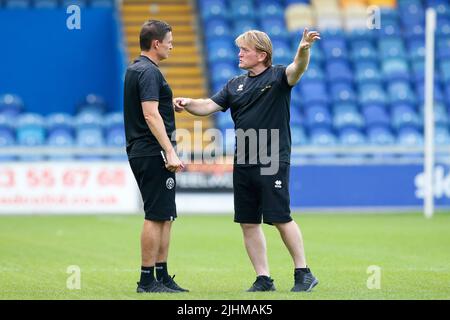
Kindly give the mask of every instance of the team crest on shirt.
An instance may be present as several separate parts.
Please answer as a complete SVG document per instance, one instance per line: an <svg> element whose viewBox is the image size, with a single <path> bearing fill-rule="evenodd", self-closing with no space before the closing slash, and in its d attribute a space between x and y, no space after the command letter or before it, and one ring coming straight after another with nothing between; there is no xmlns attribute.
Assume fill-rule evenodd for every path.
<svg viewBox="0 0 450 320"><path fill-rule="evenodd" d="M166 186L168 190L169 188L169 190L173 188L175 186L175 182L173 178L171 177L166 180Z"/></svg>
<svg viewBox="0 0 450 320"><path fill-rule="evenodd" d="M241 84L238 86L237 92L242 91L243 90L243 86L245 85Z"/></svg>

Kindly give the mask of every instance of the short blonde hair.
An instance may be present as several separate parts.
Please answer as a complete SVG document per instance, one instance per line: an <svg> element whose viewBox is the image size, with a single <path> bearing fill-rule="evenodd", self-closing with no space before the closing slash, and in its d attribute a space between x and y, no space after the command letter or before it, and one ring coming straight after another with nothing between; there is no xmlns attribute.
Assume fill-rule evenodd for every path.
<svg viewBox="0 0 450 320"><path fill-rule="evenodd" d="M264 32L256 30L250 30L238 36L235 40L236 45L239 47L246 45L254 47L257 51L266 52L267 56L264 62L265 66L269 66L272 65L272 54L273 50L271 41L268 35Z"/></svg>

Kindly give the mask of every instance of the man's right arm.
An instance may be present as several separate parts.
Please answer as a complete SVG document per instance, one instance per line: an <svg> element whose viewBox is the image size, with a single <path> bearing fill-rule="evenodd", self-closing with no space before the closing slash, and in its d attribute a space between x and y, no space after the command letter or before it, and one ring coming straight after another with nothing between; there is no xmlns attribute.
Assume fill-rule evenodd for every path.
<svg viewBox="0 0 450 320"><path fill-rule="evenodd" d="M167 160L166 167L169 171L174 172L180 171L184 166L178 157L166 132L166 129L162 118L158 109L159 101L145 101L141 103L145 120L150 130L157 140L163 149L165 153Z"/></svg>
<svg viewBox="0 0 450 320"><path fill-rule="evenodd" d="M173 102L174 104L175 111L180 112L185 110L194 115L199 116L207 116L215 112L223 110L221 106L217 104L211 99L201 99L179 98L175 98Z"/></svg>

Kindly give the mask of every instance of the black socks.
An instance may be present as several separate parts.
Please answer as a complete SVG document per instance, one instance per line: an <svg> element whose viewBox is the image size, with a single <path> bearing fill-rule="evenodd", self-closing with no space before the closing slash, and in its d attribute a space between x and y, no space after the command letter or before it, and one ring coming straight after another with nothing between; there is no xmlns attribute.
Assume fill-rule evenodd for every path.
<svg viewBox="0 0 450 320"><path fill-rule="evenodd" d="M167 262L159 262L161 263L156 263L155 267L156 271L156 278L159 282L160 281L165 278L168 278L169 276L167 268Z"/></svg>
<svg viewBox="0 0 450 320"><path fill-rule="evenodd" d="M155 281L154 274L154 266L148 267L141 266L141 270L140 285L142 286L146 286L150 284L154 281Z"/></svg>
<svg viewBox="0 0 450 320"><path fill-rule="evenodd" d="M300 272L300 271L304 273L310 273L310 269L307 267L305 268L297 268L295 269L295 273Z"/></svg>

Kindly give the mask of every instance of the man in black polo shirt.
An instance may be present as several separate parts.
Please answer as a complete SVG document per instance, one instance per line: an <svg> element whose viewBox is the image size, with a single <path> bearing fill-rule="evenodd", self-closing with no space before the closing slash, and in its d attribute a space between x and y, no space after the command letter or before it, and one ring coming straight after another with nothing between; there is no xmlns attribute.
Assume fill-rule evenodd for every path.
<svg viewBox="0 0 450 320"><path fill-rule="evenodd" d="M239 55L239 67L249 72L233 78L215 95L210 99L200 99L178 98L174 99L174 108L178 113L185 109L192 114L203 116L230 109L236 132L236 148L233 173L235 220L242 227L246 249L257 275L256 280L248 291L274 291L275 287L270 276L267 258L265 237L261 227L261 222L275 225L292 257L295 266L294 277L294 286L291 291L310 291L319 283L307 266L300 229L290 216L289 185L289 172L291 148L290 121L290 96L292 87L296 84L308 66L310 55L309 50L312 44L320 38L319 33L305 29L293 62L288 66L272 66L272 45L270 39L264 32L252 30L240 35L235 41L240 50Z"/></svg>
<svg viewBox="0 0 450 320"><path fill-rule="evenodd" d="M172 48L172 31L169 25L162 21L148 20L142 27L140 34L141 55L132 63L128 66L125 78L124 99L124 117L127 146L126 147L130 165L139 187L144 204L145 218L141 236L141 251L142 261L140 281L138 283L137 292L175 292L188 291L178 286L167 271L167 261L172 221L177 217L175 201L175 173L181 170L183 166L175 151L175 142L171 142L170 138L175 130L175 120L172 102L172 91L159 69L158 65L161 60L167 59ZM153 274L156 266L156 280Z"/></svg>

